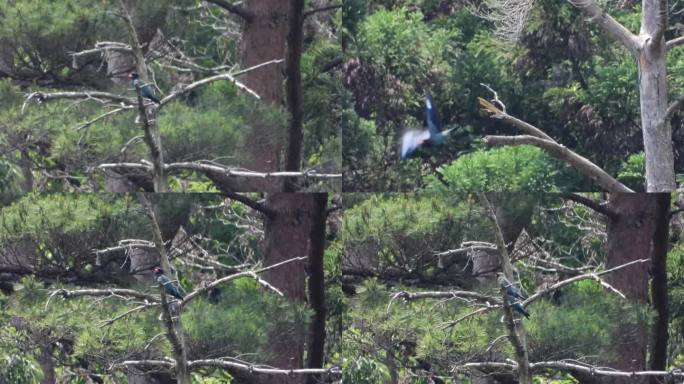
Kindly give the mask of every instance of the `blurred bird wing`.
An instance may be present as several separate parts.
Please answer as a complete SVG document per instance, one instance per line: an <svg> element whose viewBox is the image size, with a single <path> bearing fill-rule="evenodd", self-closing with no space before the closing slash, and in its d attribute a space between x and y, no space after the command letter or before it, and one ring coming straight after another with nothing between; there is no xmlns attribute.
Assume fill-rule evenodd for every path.
<svg viewBox="0 0 684 384"><path fill-rule="evenodd" d="M430 131L410 130L403 134L401 142L401 157L402 159L406 157L427 140L430 138Z"/></svg>
<svg viewBox="0 0 684 384"><path fill-rule="evenodd" d="M441 130L441 124L437 115L431 95L427 95L425 100L426 106L426 121L429 131L431 135L438 135Z"/></svg>

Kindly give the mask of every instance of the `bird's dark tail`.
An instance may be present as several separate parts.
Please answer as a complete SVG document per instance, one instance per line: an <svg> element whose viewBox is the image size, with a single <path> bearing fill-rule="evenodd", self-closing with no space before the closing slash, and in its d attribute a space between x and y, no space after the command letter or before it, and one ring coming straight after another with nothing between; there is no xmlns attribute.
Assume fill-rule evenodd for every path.
<svg viewBox="0 0 684 384"><path fill-rule="evenodd" d="M521 308L520 310L523 315L528 319L530 318L530 314L528 312Z"/></svg>
<svg viewBox="0 0 684 384"><path fill-rule="evenodd" d="M157 104L160 104L160 99L156 96L150 96L149 98L154 102Z"/></svg>

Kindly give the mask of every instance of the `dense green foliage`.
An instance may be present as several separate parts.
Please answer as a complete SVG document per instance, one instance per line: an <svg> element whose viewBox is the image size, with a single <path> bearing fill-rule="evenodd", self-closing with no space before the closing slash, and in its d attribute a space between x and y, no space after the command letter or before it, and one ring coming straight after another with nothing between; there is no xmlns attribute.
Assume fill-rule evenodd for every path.
<svg viewBox="0 0 684 384"><path fill-rule="evenodd" d="M467 247L466 242L495 242L492 225L476 196L457 193L444 189L421 195L352 195L345 214L340 239L343 244L343 270L350 286L345 302L348 307L342 343L345 355L345 378L363 383L382 383L392 379L402 382L423 383L428 372L448 382L458 377L467 381L467 373L454 374L452 369L462 363L477 361L502 361L515 358L511 344L502 336L508 333L500 309L474 314L479 309L487 309L484 304L465 298L425 298L406 301L397 293L467 290L498 298L499 290L486 261L488 256L473 249L451 259L436 256L441 252ZM516 273L524 290L531 294L575 273L559 273L534 257L552 258L570 268L581 268L605 262L606 225L595 212L581 205L564 203L558 195L489 194L505 236L514 236L515 244L510 245ZM585 280L570 285L527 306L532 318L523 320L531 361L578 360L608 366L619 353L619 340L643 325L647 329L654 312L647 306L629 303L592 280ZM681 322L681 240L677 237L668 258L671 308L671 341L669 353L676 362L683 356ZM550 371L537 373L534 380L561 379L577 382L566 373Z"/></svg>
<svg viewBox="0 0 684 384"><path fill-rule="evenodd" d="M3 192L38 190L50 192L112 190L97 166L104 163L135 162L150 158L150 149L142 139L143 133L136 108L116 111L121 105L96 99L77 100L59 99L42 102L24 102L31 93L102 91L133 98L134 94L125 75L136 65L116 50L80 57L71 54L93 49L97 42L117 42L129 44L130 38L119 0L70 0L45 2L37 1L5 2L0 7L0 120L0 179ZM197 161L209 161L232 167L248 167L258 149L244 140L255 127L269 127L255 145L269 147L275 144L284 149L275 157L284 160L289 116L282 103L273 105L257 100L226 80L202 86L167 105L156 116L166 163ZM162 97L177 91L183 86L221 72L236 71L241 61L239 23L219 8L189 0L164 0L151 2L124 1L145 52L147 68ZM302 62L302 78L305 118L304 128L303 169L317 168L324 172L336 172L341 166L340 110L338 106L342 92L338 69L325 67L341 54L334 36L307 27ZM174 191L217 191L216 187L201 174L189 171L174 174L168 182ZM307 19L308 23L319 25L323 30L335 28L334 13L328 12ZM130 180L139 189L151 190L150 181L134 173Z"/></svg>
<svg viewBox="0 0 684 384"><path fill-rule="evenodd" d="M40 357L49 346L57 376L75 383L87 383L87 375L96 374L109 381L108 374L126 380L125 370L111 370L112 365L125 360L156 359L174 354L157 306L134 309L143 302L122 297L66 297L57 290L126 288L153 295L160 293L149 269L158 263L156 251L140 252L134 248L98 254L94 251L117 246L122 239L155 240L152 224L137 196L123 194L27 194L0 209L0 261L5 269L14 267L16 276L25 276L10 283L4 279L0 288L0 382L37 383L43 374ZM192 360L239 356L245 361L266 362L272 352L273 335L280 332L306 334L312 313L310 306L280 297L248 277L233 280L209 291L187 305L181 315L188 357ZM147 196L154 207L161 232L167 238L169 250L181 285L189 292L231 272L210 268L211 264L199 257L191 244L197 244L208 253L199 255L228 268L262 263L263 226L257 216L243 205L212 194L179 195L175 194L151 195ZM330 236L331 243L325 254L327 323L326 355L340 359L340 318L342 314L339 264L340 254L335 235ZM232 376L225 370L202 369L193 372L197 383L230 382Z"/></svg>

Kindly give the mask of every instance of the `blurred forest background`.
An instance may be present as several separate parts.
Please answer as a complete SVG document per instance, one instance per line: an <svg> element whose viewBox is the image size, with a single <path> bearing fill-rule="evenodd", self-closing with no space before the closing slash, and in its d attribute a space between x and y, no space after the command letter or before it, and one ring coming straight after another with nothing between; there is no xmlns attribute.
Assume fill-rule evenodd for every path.
<svg viewBox="0 0 684 384"><path fill-rule="evenodd" d="M457 191L587 191L599 189L588 179L579 177L570 167L533 146L491 147L481 142L484 135L511 135L517 130L505 123L488 117L480 111L477 98L492 99L493 95L483 84L497 91L509 114L536 126L559 142L587 158L634 190L644 190L644 150L639 111L639 83L636 63L630 53L568 1L560 0L534 1L523 28L511 43L511 33L501 35L501 24L482 17L496 1L457 2L434 0L349 0L345 2L342 46L347 57L343 70L343 80L349 101L344 112L344 191L382 191L429 189L445 183ZM408 128L425 127L424 95L431 92L445 128L456 127L444 145L420 151L416 157L399 161L399 136ZM675 46L667 54L667 68L669 100L674 100L684 93L684 46ZM641 8L640 1L602 2L598 5L635 34L639 31ZM684 173L684 121L681 112L671 120L676 174ZM684 25L683 1L669 1L669 28L665 34L666 40L681 36ZM497 2L512 10L521 2Z"/></svg>
<svg viewBox="0 0 684 384"><path fill-rule="evenodd" d="M136 163L143 159L154 162L144 141L135 100L135 92L127 76L133 70L148 72L140 77L153 86L161 99L193 83L220 74L235 74L234 79L260 95L260 101L230 80L212 81L181 94L161 107L153 120L159 131L165 163L199 162L261 172L285 170L290 120L285 93L287 76L285 59L288 2L275 2L277 7L258 1L246 12L243 6L230 7L226 1L169 0L151 1L110 0L5 1L0 4L0 183L6 193L36 190L45 192L78 191L153 191L151 177L138 169L120 168L98 169L101 164ZM298 169L338 174L341 166L340 109L340 80L339 7L329 7L329 2L314 0L301 4L301 53L296 59L302 118L299 157L294 159ZM168 182L172 191L219 191L218 181L190 168L170 174ZM89 97L45 96L59 92L87 92L105 92L124 98L120 101L94 95ZM270 11L280 17L271 28L276 38L259 29ZM131 44L128 15L141 47L142 64ZM265 63L262 67L240 75L240 70Z"/></svg>
<svg viewBox="0 0 684 384"><path fill-rule="evenodd" d="M287 194L271 196L261 204L241 194L236 201L217 194L50 194L28 194L0 208L0 383L129 383L142 384L179 383L307 383L333 380L334 375L311 376L258 374L250 369L269 366L287 370L305 367L327 369L340 362L341 313L340 252L337 237L340 219L336 198L321 194ZM182 381L168 359L179 361L160 310L159 291L152 269L166 264L171 266L164 271L187 291L179 319L174 322L183 341L192 380ZM256 271L262 280L256 280L256 275L248 275L213 286L214 281L245 271ZM298 210L288 210L284 203L289 200L298 203ZM283 262L280 266L259 274L257 269ZM245 365L241 367L220 365L226 361ZM177 316L178 304L168 306ZM191 300L191 291L202 290Z"/></svg>
<svg viewBox="0 0 684 384"><path fill-rule="evenodd" d="M525 329L529 364L560 361L585 366L585 371L550 366L533 368L533 383L681 383L681 377L614 377L598 375L599 367L628 371L653 370L681 372L684 365L684 289L683 196L645 194L613 195L604 203L598 194L577 195L487 194L514 269L514 280L529 297L563 280L645 259L605 275L583 279L546 293L525 306L530 318L519 317L520 327ZM471 383L486 384L523 382L511 366L518 361L502 317L501 296L495 272L501 272L500 253L497 249L496 230L481 199L474 195L433 194L345 194L345 210L339 239L343 250L342 268L345 303L343 354L347 356L342 379L350 383ZM588 372L593 365L597 374Z"/></svg>

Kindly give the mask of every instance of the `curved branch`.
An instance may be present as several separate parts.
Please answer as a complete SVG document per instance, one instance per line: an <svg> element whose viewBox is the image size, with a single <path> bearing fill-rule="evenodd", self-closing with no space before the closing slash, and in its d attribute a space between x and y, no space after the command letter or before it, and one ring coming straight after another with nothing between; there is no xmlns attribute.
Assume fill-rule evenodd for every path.
<svg viewBox="0 0 684 384"><path fill-rule="evenodd" d="M207 2L218 6L227 11L240 17L249 23L253 21L255 17L253 13L244 8L237 5L232 4L225 0L204 0Z"/></svg>
<svg viewBox="0 0 684 384"><path fill-rule="evenodd" d="M639 38L617 21L609 15L593 0L569 0L571 4L582 11L590 20L595 22L606 32L618 41L633 54L636 55L640 45Z"/></svg>
<svg viewBox="0 0 684 384"><path fill-rule="evenodd" d="M494 145L532 145L542 149L549 153L551 156L569 164L579 171L583 175L588 177L595 181L600 187L608 192L615 193L633 193L633 191L610 175L594 163L570 150L566 147L556 142L529 135L521 135L519 136L486 136L484 140L487 144Z"/></svg>
<svg viewBox="0 0 684 384"><path fill-rule="evenodd" d="M267 206L245 196L245 195L233 192L225 191L224 194L229 198L237 201L255 210L264 214L270 218L274 218L277 212L268 207Z"/></svg>
<svg viewBox="0 0 684 384"><path fill-rule="evenodd" d="M616 211L612 209L605 203L601 203L587 197L574 193L561 193L560 196L564 198L568 199L583 205L595 211L595 212L603 214L613 220L617 219L618 215Z"/></svg>

